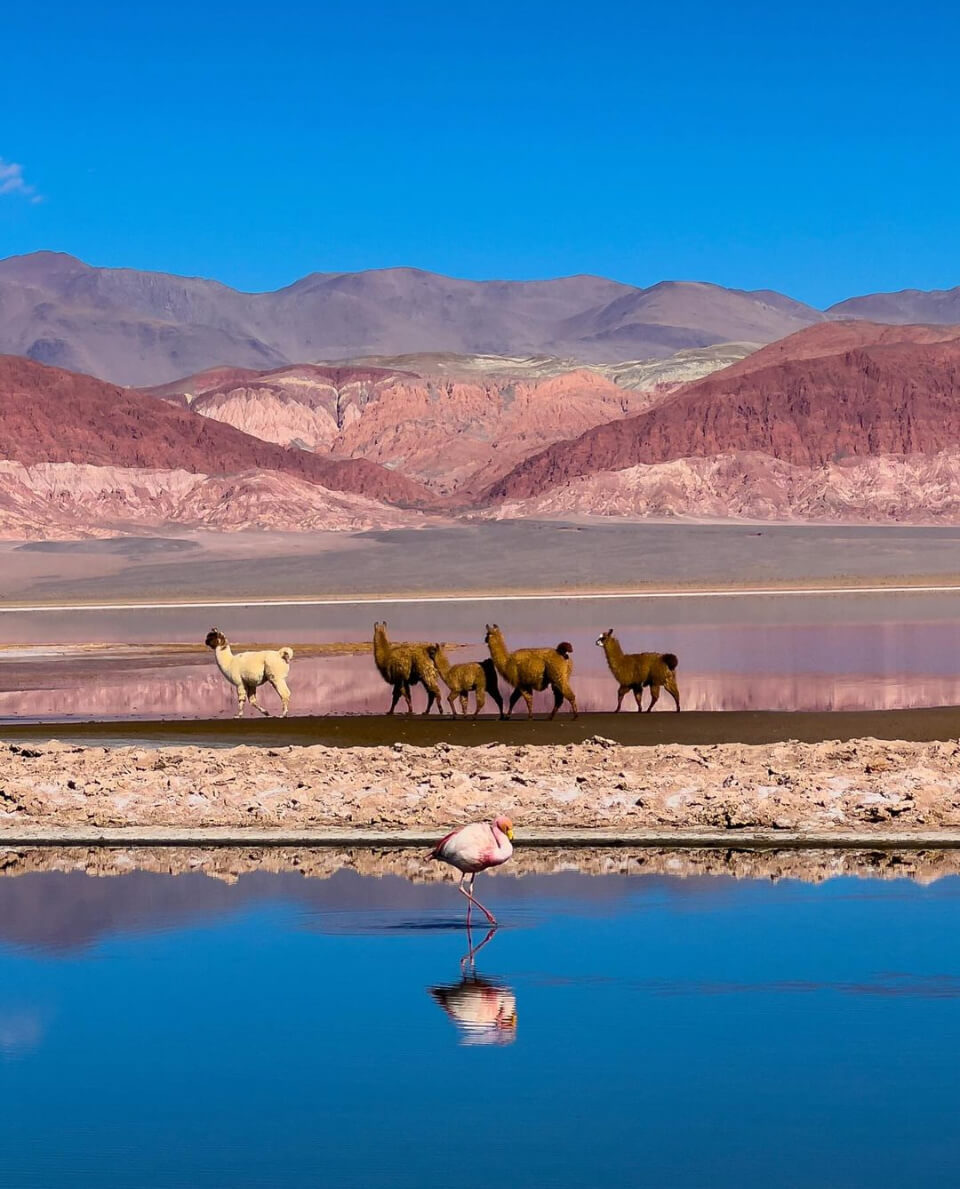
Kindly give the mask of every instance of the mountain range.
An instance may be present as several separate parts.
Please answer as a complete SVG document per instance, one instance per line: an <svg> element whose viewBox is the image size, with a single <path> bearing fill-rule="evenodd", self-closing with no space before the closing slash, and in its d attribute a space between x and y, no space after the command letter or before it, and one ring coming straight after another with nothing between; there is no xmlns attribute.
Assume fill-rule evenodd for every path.
<svg viewBox="0 0 960 1189"><path fill-rule="evenodd" d="M124 270L95 269L60 253L40 253L0 261L0 394L0 535L86 536L164 527L342 529L436 524L455 516L547 517L579 514L935 522L960 520L960 326L960 291L872 295L819 311L767 290L747 293L699 283L671 282L640 290L591 276L539 282L466 282L401 268L360 274L315 274L275 294L242 294L214 282Z"/></svg>
<svg viewBox="0 0 960 1189"><path fill-rule="evenodd" d="M644 289L589 275L539 281L474 281L454 279L406 267L351 273L313 273L275 292L243 293L215 281L127 269L96 268L64 253L39 252L0 260L0 350L129 386L158 385L220 364L264 370L290 364L366 355L420 352L502 355L557 355L588 363L654 358L726 341L770 342L831 315L772 291L742 291L700 282L665 281Z"/></svg>

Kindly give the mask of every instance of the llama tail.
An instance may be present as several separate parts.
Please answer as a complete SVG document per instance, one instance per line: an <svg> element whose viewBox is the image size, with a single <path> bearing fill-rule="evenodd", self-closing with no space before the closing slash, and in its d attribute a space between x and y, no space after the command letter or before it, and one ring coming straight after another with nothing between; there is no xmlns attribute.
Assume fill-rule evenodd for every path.
<svg viewBox="0 0 960 1189"><path fill-rule="evenodd" d="M678 664L678 659L676 655L671 653L661 654L661 659L670 671L676 671Z"/></svg>
<svg viewBox="0 0 960 1189"><path fill-rule="evenodd" d="M287 663L291 663L294 653L293 647L285 646L278 650L280 657Z"/></svg>

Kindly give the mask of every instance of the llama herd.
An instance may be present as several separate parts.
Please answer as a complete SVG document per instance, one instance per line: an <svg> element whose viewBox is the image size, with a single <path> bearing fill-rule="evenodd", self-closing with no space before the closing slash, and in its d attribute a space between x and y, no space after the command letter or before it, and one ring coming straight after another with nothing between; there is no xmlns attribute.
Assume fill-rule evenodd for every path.
<svg viewBox="0 0 960 1189"><path fill-rule="evenodd" d="M373 656L378 672L393 691L388 714L393 714L402 697L410 715L413 711L411 688L421 684L427 692L426 715L436 703L439 715L444 715L441 682L447 687L447 700L452 717L456 717L458 701L462 716L467 715L469 694L474 696L474 718L481 713L488 695L497 707L501 719L508 719L520 698L525 702L528 718L533 718L533 694L550 689L554 699L551 721L566 700L575 719L578 715L577 701L571 685L573 646L565 641L554 646L509 650L499 625L487 623L484 638L490 654L485 660L451 664L441 643L392 642L388 637L386 621L374 623ZM290 706L290 691L286 681L293 655L292 647L234 654L225 635L215 627L207 635L205 645L213 650L219 671L236 689L238 708L236 717L242 717L247 700L264 715L270 714L257 700L257 688L269 682L280 697L285 718ZM676 677L678 659L673 653L624 653L611 628L602 633L595 644L603 649L608 667L618 685L617 713L626 695L633 692L638 711L642 710L642 691L648 689L651 697L645 711L652 711L663 688L671 695L679 712L680 700ZM499 683L501 677L512 690L505 710Z"/></svg>

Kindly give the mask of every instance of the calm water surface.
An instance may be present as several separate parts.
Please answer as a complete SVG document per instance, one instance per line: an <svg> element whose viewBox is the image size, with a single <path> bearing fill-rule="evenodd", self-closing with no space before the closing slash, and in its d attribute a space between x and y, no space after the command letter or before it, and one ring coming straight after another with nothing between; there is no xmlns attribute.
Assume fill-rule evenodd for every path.
<svg viewBox="0 0 960 1189"><path fill-rule="evenodd" d="M461 974L467 944L458 897L449 884L418 884L342 871L327 879L255 872L228 883L196 872L173 876L140 871L107 878L50 870L0 880L0 1144L4 1185L66 1189L433 1185L443 1183L521 1186L953 1186L958 1182L960 1093L960 880L949 876L930 884L843 877L818 884L718 877L535 875L479 883L504 925Z"/></svg>

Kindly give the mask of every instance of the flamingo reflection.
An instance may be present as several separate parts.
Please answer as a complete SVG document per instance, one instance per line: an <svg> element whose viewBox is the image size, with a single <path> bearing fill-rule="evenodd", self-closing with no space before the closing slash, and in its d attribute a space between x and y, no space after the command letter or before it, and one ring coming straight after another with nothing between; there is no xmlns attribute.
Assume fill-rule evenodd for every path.
<svg viewBox="0 0 960 1189"><path fill-rule="evenodd" d="M516 998L512 989L477 973L475 966L476 956L492 939L497 929L491 928L479 944L473 947L471 931L467 926L468 952L461 960L461 978L457 983L429 988L430 994L453 1021L459 1030L461 1043L473 1045L490 1044L511 1044L516 1038L517 1017Z"/></svg>

